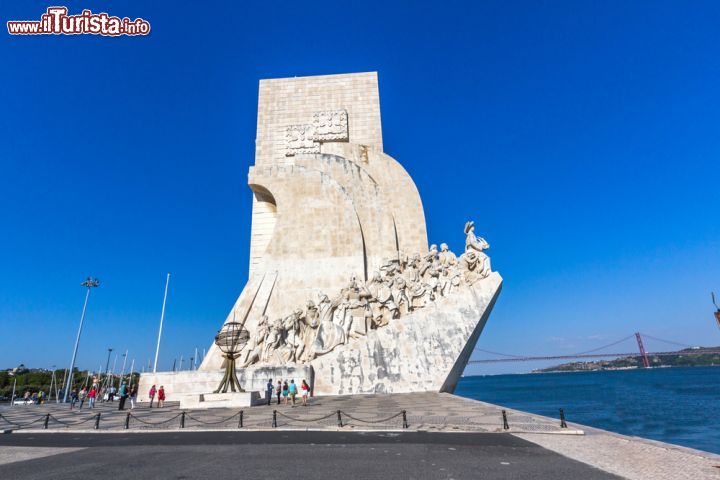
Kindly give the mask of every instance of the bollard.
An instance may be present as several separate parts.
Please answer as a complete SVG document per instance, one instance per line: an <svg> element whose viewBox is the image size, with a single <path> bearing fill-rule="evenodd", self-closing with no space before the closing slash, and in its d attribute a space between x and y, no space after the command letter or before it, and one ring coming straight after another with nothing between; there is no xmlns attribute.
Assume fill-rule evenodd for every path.
<svg viewBox="0 0 720 480"><path fill-rule="evenodd" d="M505 430L509 430L509 426L507 418L507 414L505 410L502 410L503 429Z"/></svg>
<svg viewBox="0 0 720 480"><path fill-rule="evenodd" d="M185 417L186 413L184 411L181 413L180 422L180 428L183 429L185 428Z"/></svg>
<svg viewBox="0 0 720 480"><path fill-rule="evenodd" d="M405 429L409 428L409 426L407 420L406 410L402 410L403 425L401 426Z"/></svg>
<svg viewBox="0 0 720 480"><path fill-rule="evenodd" d="M46 414L44 422L44 429L48 429L48 425L50 417L50 413Z"/></svg>
<svg viewBox="0 0 720 480"><path fill-rule="evenodd" d="M560 420L561 422L560 427L563 428L567 428L567 424L565 418L564 409L562 408L559 409L560 416Z"/></svg>
<svg viewBox="0 0 720 480"><path fill-rule="evenodd" d="M127 430L129 429L130 419L131 417L131 413L127 413L125 421L124 429Z"/></svg>
<svg viewBox="0 0 720 480"><path fill-rule="evenodd" d="M94 429L97 430L99 429L101 413L99 411L98 413L95 420Z"/></svg>
<svg viewBox="0 0 720 480"><path fill-rule="evenodd" d="M275 410L273 410L273 415L272 426L273 428L277 428L277 411Z"/></svg>
<svg viewBox="0 0 720 480"><path fill-rule="evenodd" d="M337 410L337 413L338 427L343 427L342 419L341 415L341 411L339 410Z"/></svg>
<svg viewBox="0 0 720 480"><path fill-rule="evenodd" d="M244 413L242 409L239 414L238 428L242 428L243 426L243 417Z"/></svg>

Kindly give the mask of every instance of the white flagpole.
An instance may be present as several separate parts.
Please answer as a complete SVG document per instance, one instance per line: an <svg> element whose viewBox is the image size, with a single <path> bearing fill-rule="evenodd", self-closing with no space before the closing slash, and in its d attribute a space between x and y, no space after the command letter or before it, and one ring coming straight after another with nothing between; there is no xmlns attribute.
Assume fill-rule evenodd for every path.
<svg viewBox="0 0 720 480"><path fill-rule="evenodd" d="M157 343L155 359L153 369L153 373L156 372L159 354L160 343L161 339L164 318L166 303L170 274L168 273L167 275L161 314L160 324Z"/></svg>
<svg viewBox="0 0 720 480"><path fill-rule="evenodd" d="M133 372L135 359L133 358L132 360L129 375L130 373L129 386L130 387L132 387L133 376Z"/></svg>

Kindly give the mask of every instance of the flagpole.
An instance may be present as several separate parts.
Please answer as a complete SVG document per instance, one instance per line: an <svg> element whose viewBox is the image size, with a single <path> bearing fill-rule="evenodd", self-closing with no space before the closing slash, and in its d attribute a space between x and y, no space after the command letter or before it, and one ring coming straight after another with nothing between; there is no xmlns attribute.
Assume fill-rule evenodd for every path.
<svg viewBox="0 0 720 480"><path fill-rule="evenodd" d="M153 369L153 373L156 372L159 354L160 343L161 339L164 318L168 288L169 284L170 274L169 272L167 275L162 307L161 316L156 349L155 359Z"/></svg>

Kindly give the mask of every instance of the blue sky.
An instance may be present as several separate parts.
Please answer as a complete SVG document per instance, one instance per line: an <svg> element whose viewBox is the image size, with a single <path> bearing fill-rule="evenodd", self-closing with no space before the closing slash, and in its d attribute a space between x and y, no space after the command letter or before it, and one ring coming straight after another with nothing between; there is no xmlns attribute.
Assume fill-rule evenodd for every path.
<svg viewBox="0 0 720 480"><path fill-rule="evenodd" d="M245 174L253 163L258 80L264 78L378 70L385 150L410 171L423 199L430 241L462 250L464 221L474 218L478 232L490 242L493 265L505 278L503 291L478 347L515 354L564 354L590 349L639 331L686 344L720 345L720 331L713 323L710 290L720 290L720 5L716 2L619 1L491 2L206 2L71 2L65 3L73 14L84 8L151 21L152 33L146 37L49 36L20 38L0 33L0 106L0 367L68 365L84 296L80 283L89 274L103 282L92 294L78 359L79 367L96 369L105 362L107 346L125 351L141 365L153 356L166 272L172 274L159 368L170 368L174 358L208 346L247 279L251 202ZM49 3L1 0L2 21L39 18ZM465 373L521 372L538 364L471 365ZM650 351L672 348L648 339Z"/></svg>

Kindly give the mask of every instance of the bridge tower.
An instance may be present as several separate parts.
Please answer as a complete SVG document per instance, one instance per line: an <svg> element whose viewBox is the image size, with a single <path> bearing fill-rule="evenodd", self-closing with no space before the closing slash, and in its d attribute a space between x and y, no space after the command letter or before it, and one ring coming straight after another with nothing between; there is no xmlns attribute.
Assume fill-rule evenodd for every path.
<svg viewBox="0 0 720 480"><path fill-rule="evenodd" d="M643 342L641 336L640 332L636 332L635 335L638 344L639 350L643 360L643 364L644 368L649 368L650 365L648 356L644 348Z"/></svg>

